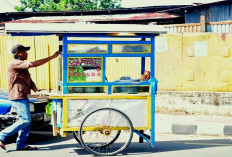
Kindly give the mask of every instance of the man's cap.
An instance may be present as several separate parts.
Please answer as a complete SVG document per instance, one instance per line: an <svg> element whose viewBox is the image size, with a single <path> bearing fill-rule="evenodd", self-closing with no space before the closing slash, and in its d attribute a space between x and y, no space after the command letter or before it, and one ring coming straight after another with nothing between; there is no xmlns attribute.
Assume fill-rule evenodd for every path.
<svg viewBox="0 0 232 157"><path fill-rule="evenodd" d="M18 44L16 45L14 45L11 50L11 51L14 55L16 52L20 52L26 50L26 51L30 50L30 47L26 47L22 45Z"/></svg>

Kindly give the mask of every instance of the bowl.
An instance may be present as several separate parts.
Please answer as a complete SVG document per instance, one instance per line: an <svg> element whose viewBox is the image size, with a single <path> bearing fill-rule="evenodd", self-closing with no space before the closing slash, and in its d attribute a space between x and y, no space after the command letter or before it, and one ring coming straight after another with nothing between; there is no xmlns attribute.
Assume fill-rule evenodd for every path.
<svg viewBox="0 0 232 157"><path fill-rule="evenodd" d="M97 87L85 87L85 93L95 93L97 89L95 88Z"/></svg>
<svg viewBox="0 0 232 157"><path fill-rule="evenodd" d="M84 87L73 87L72 90L74 93L84 93Z"/></svg>

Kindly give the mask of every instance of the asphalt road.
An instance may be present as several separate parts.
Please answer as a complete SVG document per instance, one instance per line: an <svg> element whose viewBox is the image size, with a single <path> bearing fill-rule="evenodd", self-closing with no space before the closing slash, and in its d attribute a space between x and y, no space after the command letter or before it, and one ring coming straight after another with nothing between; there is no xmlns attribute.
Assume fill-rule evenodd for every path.
<svg viewBox="0 0 232 157"><path fill-rule="evenodd" d="M160 134L156 135L156 146L153 150L147 142L143 143L138 143L138 137L135 133L134 136L133 141L130 145L123 153L117 156L122 156L154 157L187 157L204 157L208 156L213 157L231 157L232 143L232 137L216 137L180 135L174 135ZM31 145L39 147L39 150L33 151L15 151L16 144L12 142L12 138L7 145L7 151L0 149L0 157L63 157L77 157L75 156L88 157L93 156L83 149L81 145L77 144L71 133L65 138L59 137L53 137L51 132L34 132L30 134L29 143Z"/></svg>

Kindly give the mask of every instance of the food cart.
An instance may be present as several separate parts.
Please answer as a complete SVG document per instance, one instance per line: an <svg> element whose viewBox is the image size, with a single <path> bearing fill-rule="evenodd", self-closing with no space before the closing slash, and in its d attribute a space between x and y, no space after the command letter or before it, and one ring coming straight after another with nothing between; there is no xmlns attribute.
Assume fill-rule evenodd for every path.
<svg viewBox="0 0 232 157"><path fill-rule="evenodd" d="M59 93L51 95L52 103L52 107L53 131L54 135L60 134L62 137L66 137L68 132L72 132L76 140L88 151L96 155L114 155L119 153L127 148L131 141L134 133L139 134L139 143L145 140L151 144L151 148L155 146L155 94L157 90L157 81L155 78L155 36L165 32L164 28L154 25L128 25L96 24L29 24L25 25L21 24L6 24L6 32L15 35L38 35L59 34L63 52L59 59L59 81L58 85ZM140 58L139 63L142 69L138 71L140 78L132 78L132 76L122 76L113 81L108 79L109 72L115 73L114 70L106 70L111 57L117 59L124 57L130 58L135 57ZM146 61L150 62L148 69L145 69ZM129 66L127 62L122 68Z"/></svg>

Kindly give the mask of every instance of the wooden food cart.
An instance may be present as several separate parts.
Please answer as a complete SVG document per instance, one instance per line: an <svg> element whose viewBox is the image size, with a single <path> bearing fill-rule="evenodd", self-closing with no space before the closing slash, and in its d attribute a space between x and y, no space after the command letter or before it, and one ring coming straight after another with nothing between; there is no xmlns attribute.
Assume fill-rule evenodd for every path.
<svg viewBox="0 0 232 157"><path fill-rule="evenodd" d="M25 25L17 24L17 28L14 24L6 24L6 32L15 35L41 35L58 34L62 43L62 54L59 59L59 93L49 96L52 100L53 112L52 116L53 122L53 132L56 136L58 132L62 137L66 137L67 132L72 132L76 140L88 151L96 155L114 155L119 153L127 148L131 141L134 133L138 134L140 138L138 142L143 142L143 139L150 143L153 148L155 145L155 94L157 90L157 81L155 77L155 36L165 32L161 27L153 25L139 25L85 24L29 24ZM138 70L132 68L142 77L136 78L132 78L131 73L120 77L115 80L109 79L108 76L112 76L117 73L111 60L117 60L123 58L132 58L139 58L138 65L142 68ZM131 63L125 62L121 67L126 69ZM145 64L147 61L151 64ZM111 69L109 71L109 64ZM150 66L145 68L146 65Z"/></svg>

